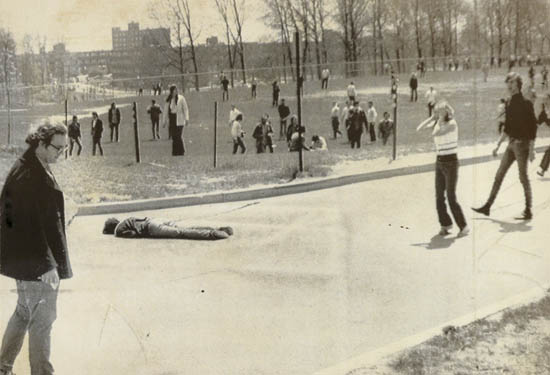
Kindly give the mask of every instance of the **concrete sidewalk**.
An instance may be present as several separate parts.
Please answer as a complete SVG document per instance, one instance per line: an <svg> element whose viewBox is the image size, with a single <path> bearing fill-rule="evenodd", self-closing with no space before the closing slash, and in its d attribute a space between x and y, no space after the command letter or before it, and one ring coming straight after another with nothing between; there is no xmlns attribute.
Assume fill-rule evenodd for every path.
<svg viewBox="0 0 550 375"><path fill-rule="evenodd" d="M550 219L550 179L532 179L535 201L534 220L524 223L512 220L523 208L523 194L515 166L510 170L490 218L472 217L469 206L480 203L487 197L498 161L461 167L458 191L460 201L473 230L469 237L457 239L454 235L444 238L435 235L439 229L435 209L433 172L389 178L308 193L251 201L143 212L135 215L163 216L191 225L233 225L236 234L226 241L202 242L175 240L124 240L100 234L106 216L77 217L68 234L75 278L62 283L58 309L58 320L54 326L52 358L58 373L83 374L306 374L328 369L336 373L347 373L346 361L463 316L473 314L509 298L550 283L547 224ZM17 300L12 279L0 279L0 329L4 329ZM15 365L16 374L28 374L27 346Z"/></svg>

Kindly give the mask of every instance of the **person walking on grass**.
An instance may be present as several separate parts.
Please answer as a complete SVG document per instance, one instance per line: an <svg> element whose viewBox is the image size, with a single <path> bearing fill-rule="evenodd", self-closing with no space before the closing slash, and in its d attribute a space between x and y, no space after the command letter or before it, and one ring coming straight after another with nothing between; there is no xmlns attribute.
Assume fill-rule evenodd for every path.
<svg viewBox="0 0 550 375"><path fill-rule="evenodd" d="M533 64L530 64L529 70L528 71L528 75L530 82L530 86L533 87L535 86L535 77L536 73Z"/></svg>
<svg viewBox="0 0 550 375"><path fill-rule="evenodd" d="M417 91L418 85L418 79L416 73L413 72L411 76L409 84L411 92L410 101L412 102L414 101L415 103L418 99L418 95Z"/></svg>
<svg viewBox="0 0 550 375"><path fill-rule="evenodd" d="M348 116L350 117L349 122L349 126L350 142L352 150L356 145L357 149L361 147L361 138L363 131L363 126L367 127L367 119L365 113L359 105L359 102L356 101Z"/></svg>
<svg viewBox="0 0 550 375"><path fill-rule="evenodd" d="M92 112L91 133L93 145L92 143L92 155L95 156L96 152L96 147L99 148L100 155L102 156L104 155L102 146L101 141L103 130L103 124L101 119L99 119L97 112Z"/></svg>
<svg viewBox="0 0 550 375"><path fill-rule="evenodd" d="M369 134L371 143L376 141L376 131L375 131L377 116L377 112L374 106L372 101L368 101L368 107L366 115L367 117L367 123L366 130Z"/></svg>
<svg viewBox="0 0 550 375"><path fill-rule="evenodd" d="M484 82L487 82L488 80L489 71L489 67L488 63L484 63L482 67L482 70L484 78Z"/></svg>
<svg viewBox="0 0 550 375"><path fill-rule="evenodd" d="M113 102L109 110L108 114L108 118L110 130L110 140L112 143L114 139L117 142L119 142L119 128L121 121L121 116L119 108L116 107L116 103Z"/></svg>
<svg viewBox="0 0 550 375"><path fill-rule="evenodd" d="M162 114L162 110L160 106L158 105L154 99L151 101L151 105L147 108L147 112L150 116L151 123L152 127L152 132L153 140L160 139L159 125L160 119L160 115Z"/></svg>
<svg viewBox="0 0 550 375"><path fill-rule="evenodd" d="M426 93L425 96L427 100L428 111L429 115L427 116L431 117L433 109L436 103L437 95L437 93L431 85L429 89Z"/></svg>
<svg viewBox="0 0 550 375"><path fill-rule="evenodd" d="M277 81L274 81L272 85L272 107L277 107L278 105L279 100L280 88Z"/></svg>
<svg viewBox="0 0 550 375"><path fill-rule="evenodd" d="M172 156L183 156L185 153L185 148L183 136L184 127L189 123L189 111L185 96L178 94L178 90L176 85L171 85L170 88L168 97L166 99L165 107L163 113L164 116L163 121L163 127L165 127L168 123L172 140Z"/></svg>
<svg viewBox="0 0 550 375"><path fill-rule="evenodd" d="M550 127L550 120L546 109L549 104L550 106L550 94L547 94L545 98L545 102L542 103L542 109L539 115L538 120L539 125L545 124ZM545 151L544 155L542 159L538 171L537 169L537 174L542 178L550 166L550 145Z"/></svg>
<svg viewBox="0 0 550 375"><path fill-rule="evenodd" d="M506 99L502 98L501 97L498 107L497 111L498 129L498 135L502 134L504 128L505 120L506 103Z"/></svg>
<svg viewBox="0 0 550 375"><path fill-rule="evenodd" d="M69 151L69 155L72 156L74 145L76 143L78 147L77 156L79 156L82 150L81 137L81 128L76 115L73 115L72 121L68 127L68 134L70 145Z"/></svg>
<svg viewBox="0 0 550 375"><path fill-rule="evenodd" d="M455 112L450 105L444 101L440 101L435 107L433 116L424 121L415 129L419 131L425 128L432 130L432 134L436 149L435 181L436 197L436 206L439 222L441 227L439 233L440 237L450 234L453 224L452 220L448 213L445 200L447 200L450 209L455 222L459 229L457 237L467 236L470 231L460 205L457 198L456 191L458 176L459 163L457 155L458 139L458 126L453 117Z"/></svg>
<svg viewBox="0 0 550 375"><path fill-rule="evenodd" d="M353 81L348 85L347 90L348 99L352 105L356 100L357 93L356 92L356 88Z"/></svg>
<svg viewBox="0 0 550 375"><path fill-rule="evenodd" d="M340 108L337 102L333 102L333 106L331 110L331 123L334 139L338 139L337 138L338 133L341 137L343 135L342 134L340 130L339 131L340 121Z"/></svg>
<svg viewBox="0 0 550 375"><path fill-rule="evenodd" d="M260 123L257 124L252 135L256 142L256 150L257 154L265 152L267 136L267 123L268 121L267 116L263 115L261 119Z"/></svg>
<svg viewBox="0 0 550 375"><path fill-rule="evenodd" d="M541 84L543 89L548 89L548 70L546 66L546 65L542 68L541 72L542 80Z"/></svg>
<svg viewBox="0 0 550 375"><path fill-rule="evenodd" d="M222 101L228 101L229 99L229 91L228 93L229 83L230 83L228 79L225 75L223 75L221 80L222 90Z"/></svg>
<svg viewBox="0 0 550 375"><path fill-rule="evenodd" d="M229 114L229 119L228 126L231 128L233 124L233 121L236 119L237 115L242 114L242 112L238 109L236 107L233 103L231 106L231 110Z"/></svg>
<svg viewBox="0 0 550 375"><path fill-rule="evenodd" d="M252 99L256 99L257 97L257 81L255 77L252 78L251 87L251 97Z"/></svg>
<svg viewBox="0 0 550 375"><path fill-rule="evenodd" d="M392 133L393 133L394 129L394 125L393 121L390 116L389 112L384 112L383 114L383 118L380 122L378 126L379 137L382 139L383 145L386 145L389 138Z"/></svg>
<svg viewBox="0 0 550 375"><path fill-rule="evenodd" d="M321 75L321 89L324 90L328 90L328 84L330 73L329 69L327 68L326 68L322 70Z"/></svg>
<svg viewBox="0 0 550 375"><path fill-rule="evenodd" d="M233 121L231 129L231 133L233 141L233 154L236 154L240 146L241 152L243 155L246 151L246 147L243 140L245 132L243 131L241 123L243 119L243 116L240 112Z"/></svg>
<svg viewBox="0 0 550 375"><path fill-rule="evenodd" d="M281 103L278 107L278 111L280 120L280 127L279 140L281 140L285 137L287 129L287 121L290 115L290 109L285 103L285 98L281 99Z"/></svg>
<svg viewBox="0 0 550 375"><path fill-rule="evenodd" d="M14 363L22 348L26 335L28 331L30 370L29 374L54 375L54 369L50 361L52 326L56 318L58 292L61 280L73 277L68 251L65 224L64 196L50 168L66 150L67 142L67 128L62 124L45 123L39 126L27 136L26 141L29 146L22 156L15 162L7 176L0 197L0 273L15 280L17 296L17 304L5 330L0 351L0 374L11 375ZM7 308L3 300L3 309Z"/></svg>
<svg viewBox="0 0 550 375"><path fill-rule="evenodd" d="M534 143L537 131L537 120L534 112L533 103L523 97L521 92L522 84L522 80L520 75L514 72L507 73L505 80L510 96L505 113L505 121L504 130L493 153L496 156L501 143L508 137L509 142L501 160L500 165L497 171L489 197L483 206L472 209L476 212L489 216L491 207L495 200L505 176L508 170L515 160L517 162L520 181L523 187L525 199L525 210L515 219L524 220L530 220L532 217L532 194L531 187L528 175L528 163L535 159Z"/></svg>
<svg viewBox="0 0 550 375"><path fill-rule="evenodd" d="M147 238L170 239L207 240L213 240L226 239L233 234L233 229L229 226L217 228L207 227L183 227L178 225L173 221L161 218L137 217L129 217L121 221L116 218L112 217L105 221L103 229L103 234L112 234L116 237L123 238Z"/></svg>

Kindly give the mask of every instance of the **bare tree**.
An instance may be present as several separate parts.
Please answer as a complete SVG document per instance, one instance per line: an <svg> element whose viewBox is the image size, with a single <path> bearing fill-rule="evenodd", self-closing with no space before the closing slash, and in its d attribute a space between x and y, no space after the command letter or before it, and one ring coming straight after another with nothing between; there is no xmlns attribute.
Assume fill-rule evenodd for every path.
<svg viewBox="0 0 550 375"><path fill-rule="evenodd" d="M285 65L283 67L286 71L286 57L288 57L292 77L295 79L293 64L292 40L291 29L290 13L292 9L286 6L288 0L264 0L267 7L268 11L263 20L272 28L281 32L281 40L283 52L283 61Z"/></svg>
<svg viewBox="0 0 550 375"><path fill-rule="evenodd" d="M337 0L336 22L343 32L343 42L345 51L344 56L347 63L351 63L351 68L352 72L349 71L350 66L346 64L346 74L353 73L355 74L357 70L357 62L360 55L360 44L366 27L368 22L368 1L362 0Z"/></svg>
<svg viewBox="0 0 550 375"><path fill-rule="evenodd" d="M189 0L158 0L150 5L150 16L157 21L159 25L170 29L176 40L176 47L160 48L158 49L165 57L166 61L165 68L171 67L175 69L180 73L182 89L185 90L185 73L187 73L187 68L189 61L192 65L195 78L194 82L195 90L199 92L199 86L198 63L195 45L195 41L198 37L200 32L197 32L192 23L192 12L189 4ZM188 49L186 46L186 40L188 44Z"/></svg>
<svg viewBox="0 0 550 375"><path fill-rule="evenodd" d="M0 27L0 82L3 83L7 96L11 81L13 75L14 76L16 72L16 44L14 39L12 33Z"/></svg>

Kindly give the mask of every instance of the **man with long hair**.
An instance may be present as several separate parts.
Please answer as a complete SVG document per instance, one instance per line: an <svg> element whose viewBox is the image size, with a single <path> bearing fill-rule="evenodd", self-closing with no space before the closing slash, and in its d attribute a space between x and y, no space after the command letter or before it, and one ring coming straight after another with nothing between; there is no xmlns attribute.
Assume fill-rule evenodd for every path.
<svg viewBox="0 0 550 375"><path fill-rule="evenodd" d="M169 133L171 134L172 144L172 156L183 156L185 153L183 134L184 127L189 123L189 109L185 97L178 94L178 90L176 85L171 85L169 94L166 100L164 111L163 126L169 125Z"/></svg>
<svg viewBox="0 0 550 375"><path fill-rule="evenodd" d="M22 347L26 333L29 332L29 360L32 374L50 375L55 372L50 361L50 346L52 325L56 318L56 306L60 280L72 277L72 271L69 259L65 229L64 195L54 177L49 165L56 162L67 148L67 128L62 124L45 123L30 132L25 141L29 146L23 155L15 162L6 179L0 198L0 274L15 279L18 298L16 309L9 321L5 331L0 352L0 374L11 375L14 362Z"/></svg>

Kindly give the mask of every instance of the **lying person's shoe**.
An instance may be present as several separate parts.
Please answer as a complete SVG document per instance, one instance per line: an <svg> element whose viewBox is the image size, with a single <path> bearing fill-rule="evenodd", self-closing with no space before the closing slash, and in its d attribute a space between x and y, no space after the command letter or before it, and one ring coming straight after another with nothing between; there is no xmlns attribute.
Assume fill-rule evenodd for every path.
<svg viewBox="0 0 550 375"><path fill-rule="evenodd" d="M227 232L220 230L213 230L211 233L211 237L214 239L225 239L229 237L229 235Z"/></svg>
<svg viewBox="0 0 550 375"><path fill-rule="evenodd" d="M233 235L234 231L233 231L232 227L226 226L228 227L221 227L217 229L220 231L222 231L226 233L230 236Z"/></svg>

